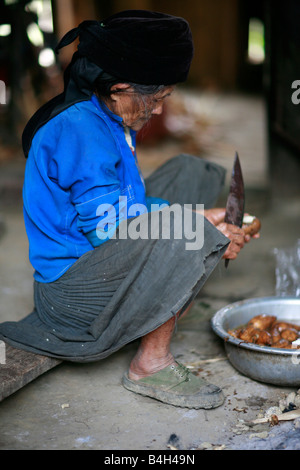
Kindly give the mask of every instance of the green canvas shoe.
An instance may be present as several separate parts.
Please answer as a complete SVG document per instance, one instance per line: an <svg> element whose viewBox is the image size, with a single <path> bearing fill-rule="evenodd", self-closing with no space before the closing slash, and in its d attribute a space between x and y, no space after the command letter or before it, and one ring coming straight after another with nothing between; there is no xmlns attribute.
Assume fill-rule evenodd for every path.
<svg viewBox="0 0 300 470"><path fill-rule="evenodd" d="M129 379L127 374L124 375L122 383L125 388L133 392L156 399L162 402L176 406L198 409L202 408L207 409L216 408L224 403L224 396L222 390L215 385L210 384L203 379L197 377L188 369L176 361L176 365L172 365L165 368L152 375L136 381Z"/></svg>

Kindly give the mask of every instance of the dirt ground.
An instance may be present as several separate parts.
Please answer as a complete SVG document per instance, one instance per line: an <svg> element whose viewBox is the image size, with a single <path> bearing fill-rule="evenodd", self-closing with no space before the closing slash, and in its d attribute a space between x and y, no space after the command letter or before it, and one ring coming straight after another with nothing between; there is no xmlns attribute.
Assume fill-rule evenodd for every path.
<svg viewBox="0 0 300 470"><path fill-rule="evenodd" d="M288 387L279 387L254 381L234 369L225 354L224 345L211 329L211 318L220 308L237 300L275 295L275 264L274 249L294 245L300 234L299 197L270 197L266 172L266 164L263 105L259 98L240 97L200 96L198 105L202 104L206 132L201 142L206 158L223 163L227 168L231 168L235 148L239 150L246 182L247 210L257 215L262 221L261 238L250 243L226 270L221 262L205 285L188 316L180 321L172 345L175 358L192 368L193 372L222 387L226 398L224 405L214 410L191 410L170 406L125 390L121 384L121 379L137 347L136 341L106 359L92 364L63 363L35 380L0 403L0 450L42 450L165 450L169 449L194 450L300 449L300 424L298 419L271 426L267 423L253 425L252 421L297 389ZM32 310L32 269L28 260L28 245L23 222L21 200L16 196L14 203L2 204L0 210L3 231L0 241L0 321L21 318ZM146 175L161 161L188 148L175 142L161 145L158 153L152 147L141 149L141 166ZM2 163L0 181L5 196L9 194L8 180L16 193L22 182L24 161L18 158L16 163Z"/></svg>

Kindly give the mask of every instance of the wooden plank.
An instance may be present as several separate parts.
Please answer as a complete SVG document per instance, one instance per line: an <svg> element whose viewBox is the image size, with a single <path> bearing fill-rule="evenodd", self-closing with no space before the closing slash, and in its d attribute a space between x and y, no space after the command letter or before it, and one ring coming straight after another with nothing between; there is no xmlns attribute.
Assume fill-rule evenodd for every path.
<svg viewBox="0 0 300 470"><path fill-rule="evenodd" d="M26 385L33 380L47 371L60 364L62 361L52 358L17 349L3 342L1 346L6 346L1 350L5 349L5 354L1 354L0 373L0 401L1 401Z"/></svg>

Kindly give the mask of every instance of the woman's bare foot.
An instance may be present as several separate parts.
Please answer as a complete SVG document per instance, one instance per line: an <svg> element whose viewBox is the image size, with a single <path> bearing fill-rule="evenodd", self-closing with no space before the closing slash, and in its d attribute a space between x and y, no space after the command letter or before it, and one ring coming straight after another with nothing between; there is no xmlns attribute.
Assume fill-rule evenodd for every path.
<svg viewBox="0 0 300 470"><path fill-rule="evenodd" d="M145 377L149 376L161 370L170 365L175 364L175 359L170 352L167 356L159 358L158 357L154 358L144 361L142 357L140 361L136 355L130 365L129 371L128 375L131 380L138 380Z"/></svg>
<svg viewBox="0 0 300 470"><path fill-rule="evenodd" d="M179 312L165 323L155 330L142 338L139 348L131 363L129 368L128 377L133 380L137 380L151 375L175 363L176 362L170 351L170 345L176 321L178 317L181 318L186 315L194 303L190 303L188 307L183 311Z"/></svg>
<svg viewBox="0 0 300 470"><path fill-rule="evenodd" d="M136 354L131 362L128 375L131 380L138 380L144 377L151 375L168 366L175 363L175 360L170 351L170 344L175 324L175 317L172 318L155 330L142 338L140 345Z"/></svg>

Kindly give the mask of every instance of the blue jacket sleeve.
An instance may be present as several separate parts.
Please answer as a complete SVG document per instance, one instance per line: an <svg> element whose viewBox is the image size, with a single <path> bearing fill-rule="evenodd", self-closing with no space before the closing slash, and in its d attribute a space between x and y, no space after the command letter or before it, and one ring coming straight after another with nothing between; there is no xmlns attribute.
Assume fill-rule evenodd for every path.
<svg viewBox="0 0 300 470"><path fill-rule="evenodd" d="M72 106L68 113L64 113L64 118L58 133L56 148L49 166L49 175L51 179L55 179L60 186L70 193L70 200L77 213L77 229L87 235L99 228L98 236L96 241L98 245L102 242L116 229L120 216L119 199L121 195L121 189L117 171L117 166L121 157L114 139L107 124L97 115L91 115L89 120L86 115L81 119L82 113L76 113L76 107ZM93 241L92 245L96 247L94 238L87 238Z"/></svg>

